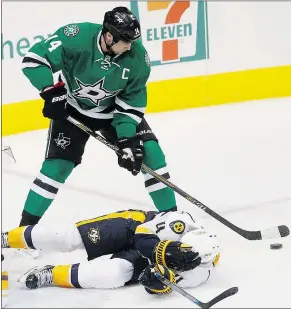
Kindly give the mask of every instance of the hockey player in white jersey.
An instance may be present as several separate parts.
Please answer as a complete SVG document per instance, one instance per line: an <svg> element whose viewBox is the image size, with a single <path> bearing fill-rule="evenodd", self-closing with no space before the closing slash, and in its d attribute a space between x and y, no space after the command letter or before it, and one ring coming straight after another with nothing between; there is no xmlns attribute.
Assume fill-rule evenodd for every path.
<svg viewBox="0 0 291 309"><path fill-rule="evenodd" d="M23 276L22 280L28 289L34 289L46 285L50 285L62 287L89 288L115 288L138 282L144 285L147 291L151 293L164 294L171 292L170 288L162 285L153 275L153 270L159 271L170 280L177 283L181 287L194 287L207 281L219 258L219 247L216 240L216 236L206 231L189 213L180 211L158 213L154 211L128 210L109 214L99 217L86 220L70 225L54 227L50 225L39 224L19 227L8 232L2 233L2 248L25 248L40 249L52 251L68 252L78 249L85 249L89 260L74 264L37 267L31 270ZM100 256L112 254L111 259L101 259Z"/></svg>

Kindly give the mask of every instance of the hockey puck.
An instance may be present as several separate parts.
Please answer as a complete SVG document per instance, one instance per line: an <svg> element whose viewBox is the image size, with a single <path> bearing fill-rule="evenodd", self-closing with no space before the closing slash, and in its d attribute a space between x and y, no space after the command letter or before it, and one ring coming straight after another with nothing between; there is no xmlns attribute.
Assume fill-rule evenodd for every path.
<svg viewBox="0 0 291 309"><path fill-rule="evenodd" d="M281 243L275 243L270 245L270 249L275 250L281 249L283 246Z"/></svg>

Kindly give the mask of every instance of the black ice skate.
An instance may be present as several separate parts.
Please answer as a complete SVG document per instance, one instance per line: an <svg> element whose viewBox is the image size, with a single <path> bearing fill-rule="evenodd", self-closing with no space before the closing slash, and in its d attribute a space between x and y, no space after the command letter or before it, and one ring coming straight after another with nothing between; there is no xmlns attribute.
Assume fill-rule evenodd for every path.
<svg viewBox="0 0 291 309"><path fill-rule="evenodd" d="M48 285L52 285L53 283L53 276L52 271L54 267L55 266L49 265L47 265L41 268L37 268L30 271L29 272L25 280L25 284L28 289L36 289L43 286Z"/></svg>

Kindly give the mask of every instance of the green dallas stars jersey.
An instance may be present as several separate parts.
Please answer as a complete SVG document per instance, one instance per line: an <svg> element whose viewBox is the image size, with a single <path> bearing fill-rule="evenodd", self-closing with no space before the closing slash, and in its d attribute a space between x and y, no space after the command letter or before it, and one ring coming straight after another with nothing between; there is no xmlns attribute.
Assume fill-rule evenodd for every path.
<svg viewBox="0 0 291 309"><path fill-rule="evenodd" d="M112 57L104 55L99 44L101 35L102 25L90 23L69 24L59 29L49 38L34 45L23 58L23 72L34 86L40 91L45 87L54 84L53 73L59 73L68 91L68 103L83 114L96 119L113 119L112 124L116 127L118 135L128 137L134 135L138 124L143 116L147 102L146 83L150 73L150 64L147 52L140 41L133 42L130 50L118 56Z"/></svg>

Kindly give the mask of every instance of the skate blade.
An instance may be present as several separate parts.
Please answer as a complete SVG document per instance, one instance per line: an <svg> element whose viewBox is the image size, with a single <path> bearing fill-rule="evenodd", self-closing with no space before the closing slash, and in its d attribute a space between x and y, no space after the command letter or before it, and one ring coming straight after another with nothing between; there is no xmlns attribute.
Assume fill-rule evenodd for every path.
<svg viewBox="0 0 291 309"><path fill-rule="evenodd" d="M18 249L16 250L17 254L18 255L25 258L34 259L38 259L38 258L40 254L40 250L28 249Z"/></svg>
<svg viewBox="0 0 291 309"><path fill-rule="evenodd" d="M26 282L26 278L29 277L27 276L33 273L40 268L37 266L35 266L29 270L20 277L17 280L18 283L24 283Z"/></svg>

